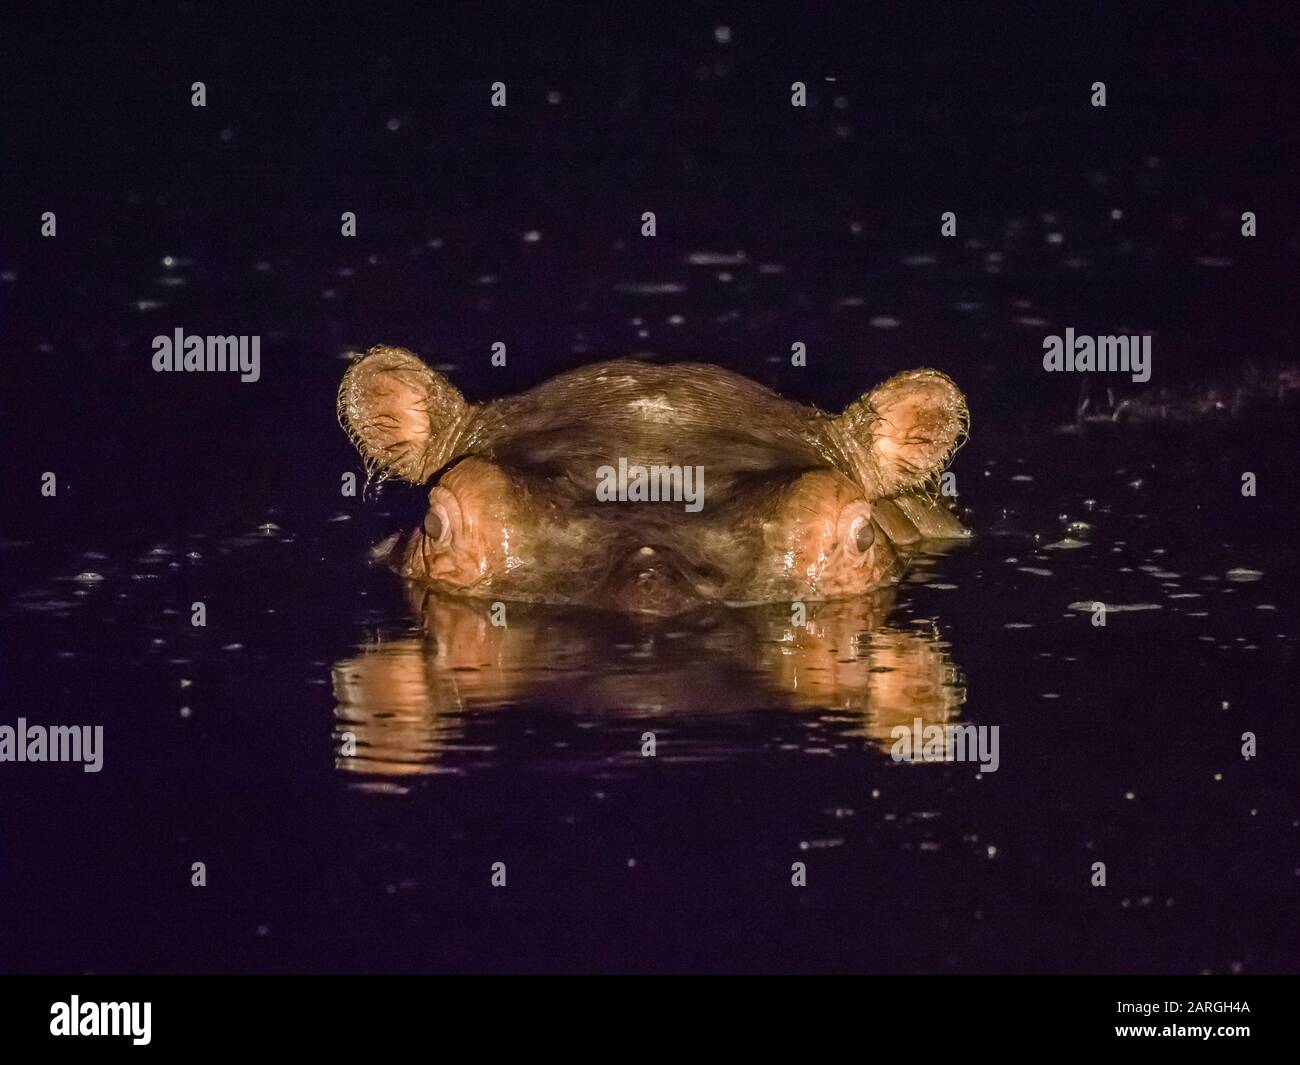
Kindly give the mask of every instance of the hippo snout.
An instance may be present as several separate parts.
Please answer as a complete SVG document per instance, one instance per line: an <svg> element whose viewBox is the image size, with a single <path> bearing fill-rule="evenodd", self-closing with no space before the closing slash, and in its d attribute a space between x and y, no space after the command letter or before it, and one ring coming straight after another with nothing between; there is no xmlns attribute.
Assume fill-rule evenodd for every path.
<svg viewBox="0 0 1300 1065"><path fill-rule="evenodd" d="M664 617L685 613L716 601L717 590L709 585L693 568L680 553L661 546L644 545L628 552L614 567L597 602L607 602L613 609L628 613Z"/></svg>

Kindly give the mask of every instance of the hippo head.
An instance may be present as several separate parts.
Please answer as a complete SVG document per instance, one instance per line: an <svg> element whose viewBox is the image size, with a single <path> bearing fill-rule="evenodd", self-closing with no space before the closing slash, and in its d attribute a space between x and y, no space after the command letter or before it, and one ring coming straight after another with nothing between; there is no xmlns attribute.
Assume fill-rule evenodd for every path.
<svg viewBox="0 0 1300 1065"><path fill-rule="evenodd" d="M528 392L480 405L470 405L450 382L404 349L377 346L350 366L339 389L339 419L361 452L370 473L427 486L428 502L422 527L396 541L389 556L402 575L445 591L495 599L587 605L641 614L672 615L703 605L833 599L861 593L897 577L899 547L923 538L964 535L932 487L967 428L966 402L954 384L939 371L919 370L896 375L834 416L783 399L763 386L718 367L696 364L659 365L630 360L597 364L561 375Z"/></svg>

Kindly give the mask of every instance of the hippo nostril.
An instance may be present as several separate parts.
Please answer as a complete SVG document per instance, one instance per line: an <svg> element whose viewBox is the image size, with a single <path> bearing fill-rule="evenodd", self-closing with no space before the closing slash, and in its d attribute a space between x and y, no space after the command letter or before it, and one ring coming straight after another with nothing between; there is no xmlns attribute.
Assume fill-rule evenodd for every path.
<svg viewBox="0 0 1300 1065"><path fill-rule="evenodd" d="M630 547L614 564L603 588L604 595L622 610L640 614L668 616L684 612L716 598L716 591L697 564L673 546L644 544Z"/></svg>

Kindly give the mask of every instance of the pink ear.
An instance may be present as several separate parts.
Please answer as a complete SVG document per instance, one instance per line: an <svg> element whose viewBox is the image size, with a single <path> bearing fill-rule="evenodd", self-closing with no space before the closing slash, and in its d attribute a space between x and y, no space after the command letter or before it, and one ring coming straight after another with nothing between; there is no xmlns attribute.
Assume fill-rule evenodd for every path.
<svg viewBox="0 0 1300 1065"><path fill-rule="evenodd" d="M946 375L934 370L916 370L897 375L849 406L833 423L835 435L865 490L887 497L919 486L939 474L969 428L969 416L963 395Z"/></svg>
<svg viewBox="0 0 1300 1065"><path fill-rule="evenodd" d="M342 381L338 397L338 419L362 455L369 470L421 484L454 456L456 443L462 435L471 410L455 386L403 348L373 347L349 368Z"/></svg>

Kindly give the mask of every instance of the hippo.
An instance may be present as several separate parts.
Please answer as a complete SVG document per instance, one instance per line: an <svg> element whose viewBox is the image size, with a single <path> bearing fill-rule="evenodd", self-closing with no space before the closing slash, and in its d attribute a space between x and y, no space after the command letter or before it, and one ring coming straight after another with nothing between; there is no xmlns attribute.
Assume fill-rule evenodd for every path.
<svg viewBox="0 0 1300 1065"><path fill-rule="evenodd" d="M451 382L405 349L379 345L351 363L338 393L338 419L363 457L369 476L430 486L422 528L393 541L386 558L405 578L446 592L487 599L584 606L667 618L699 608L849 598L898 579L902 549L924 539L966 536L934 486L969 427L965 398L946 374L925 368L897 374L834 415L788 400L754 381L714 365L619 359L568 371L522 394L471 405Z"/></svg>

